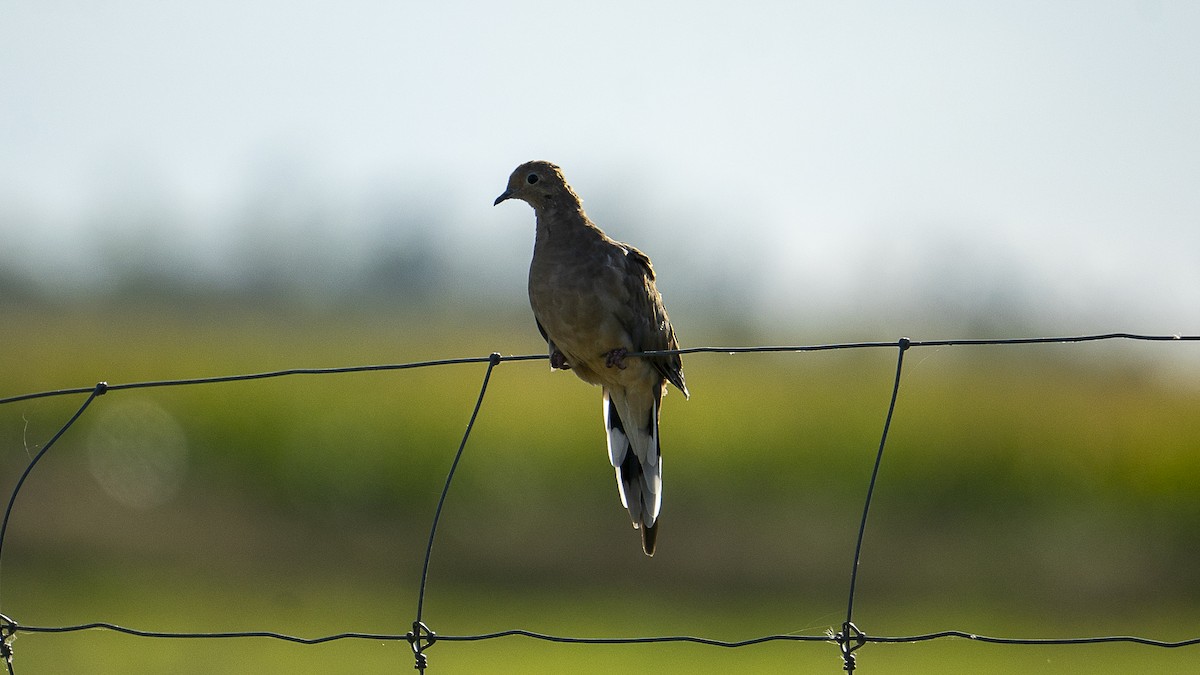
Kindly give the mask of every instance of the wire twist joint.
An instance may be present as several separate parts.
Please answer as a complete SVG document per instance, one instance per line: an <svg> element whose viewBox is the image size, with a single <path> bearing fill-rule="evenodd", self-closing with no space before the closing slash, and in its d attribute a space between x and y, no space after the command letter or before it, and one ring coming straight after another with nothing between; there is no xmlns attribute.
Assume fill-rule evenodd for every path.
<svg viewBox="0 0 1200 675"><path fill-rule="evenodd" d="M427 667L427 657L423 652L437 641L437 634L421 621L414 621L412 630L406 634L405 638L409 643L413 651L415 661L414 668L423 673Z"/></svg>
<svg viewBox="0 0 1200 675"><path fill-rule="evenodd" d="M12 672L12 667L13 651L11 642L14 638L18 628L18 624L12 619L6 615L0 613L0 657L8 667L9 672Z"/></svg>
<svg viewBox="0 0 1200 675"><path fill-rule="evenodd" d="M834 638L840 647L844 663L843 668L847 673L853 673L856 666L856 658L854 652L867 643L867 637L853 622L847 621L842 625L842 631L835 634Z"/></svg>

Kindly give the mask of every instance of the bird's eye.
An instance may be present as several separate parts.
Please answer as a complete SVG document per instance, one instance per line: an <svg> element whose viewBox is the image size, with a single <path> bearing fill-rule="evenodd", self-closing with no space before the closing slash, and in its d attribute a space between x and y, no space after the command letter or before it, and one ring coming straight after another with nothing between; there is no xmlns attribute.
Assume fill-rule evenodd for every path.
<svg viewBox="0 0 1200 675"><path fill-rule="evenodd" d="M537 174L532 173L527 176L527 184L534 184L538 182L539 178Z"/></svg>

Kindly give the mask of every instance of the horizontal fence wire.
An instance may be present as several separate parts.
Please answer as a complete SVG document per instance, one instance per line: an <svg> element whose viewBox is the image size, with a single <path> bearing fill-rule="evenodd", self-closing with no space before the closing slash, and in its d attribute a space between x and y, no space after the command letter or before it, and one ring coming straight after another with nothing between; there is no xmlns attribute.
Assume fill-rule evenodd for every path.
<svg viewBox="0 0 1200 675"><path fill-rule="evenodd" d="M778 634L734 641L692 636L595 637L559 636L519 629L471 635L438 634L423 622L424 599L433 548L444 504L486 395L493 370L502 363L547 360L548 355L491 355L404 363L323 368L296 368L248 374L110 384L104 381L92 386L44 391L0 398L0 405L45 398L87 394L86 400L30 461L16 482L0 523L0 566L10 521L23 484L43 457L101 395L124 390L231 383L295 376L320 376L473 364L487 364L477 399L441 491L427 541L414 621L411 630L403 634L347 632L315 637L304 637L269 631L194 632L167 632L136 629L105 622L58 626L26 626L0 612L0 654L10 675L15 675L13 640L17 634L59 634L99 630L145 638L185 640L242 639L273 639L306 646L346 640L406 642L412 650L415 668L423 673L429 667L426 650L437 642L471 642L518 637L554 643L605 645L675 643L688 643L727 648L741 648L773 642L820 642L838 646L845 671L852 674L857 668L855 651L869 643L911 643L945 639L960 639L1000 645L1093 645L1111 643L1127 643L1163 648L1176 648L1200 645L1200 637L1171 642L1129 635L1064 638L988 636L957 630L898 636L884 636L865 633L855 624L854 607L858 568L872 500L900 390L905 353L914 347L999 346L1065 344L1119 340L1154 342L1200 342L1200 335L1156 335L1120 332L1072 336L987 339L951 339L848 342L793 346L697 347L657 351L629 352L628 357L680 354L730 354L796 353L861 349L895 349L897 353L895 375L876 454L864 499L849 578L846 617L839 631L830 630L821 634Z"/></svg>

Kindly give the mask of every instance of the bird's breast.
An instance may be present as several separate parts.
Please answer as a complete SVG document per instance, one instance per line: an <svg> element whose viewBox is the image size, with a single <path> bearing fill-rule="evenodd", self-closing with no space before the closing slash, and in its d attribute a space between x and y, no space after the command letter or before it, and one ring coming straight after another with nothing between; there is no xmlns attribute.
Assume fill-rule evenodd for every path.
<svg viewBox="0 0 1200 675"><path fill-rule="evenodd" d="M605 354L618 348L634 349L620 316L629 301L619 273L606 251L604 255L586 258L571 256L534 256L530 269L529 284L529 298L536 319L581 378L594 383L602 375L588 376L594 372L603 371Z"/></svg>

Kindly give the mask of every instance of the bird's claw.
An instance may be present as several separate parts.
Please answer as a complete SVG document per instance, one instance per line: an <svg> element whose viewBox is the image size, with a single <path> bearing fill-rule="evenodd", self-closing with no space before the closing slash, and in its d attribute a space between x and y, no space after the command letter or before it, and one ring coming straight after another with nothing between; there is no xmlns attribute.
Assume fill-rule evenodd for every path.
<svg viewBox="0 0 1200 675"><path fill-rule="evenodd" d="M626 367L623 360L628 351L624 348L616 348L607 353L605 363L607 367L616 367L619 369L624 370Z"/></svg>
<svg viewBox="0 0 1200 675"><path fill-rule="evenodd" d="M550 365L552 369L561 369L566 370L571 368L570 364L566 361L565 357L561 351L555 349L550 354L549 359Z"/></svg>

